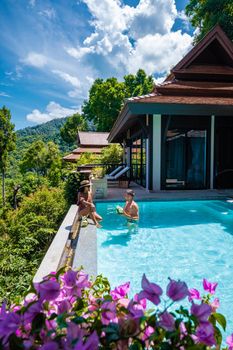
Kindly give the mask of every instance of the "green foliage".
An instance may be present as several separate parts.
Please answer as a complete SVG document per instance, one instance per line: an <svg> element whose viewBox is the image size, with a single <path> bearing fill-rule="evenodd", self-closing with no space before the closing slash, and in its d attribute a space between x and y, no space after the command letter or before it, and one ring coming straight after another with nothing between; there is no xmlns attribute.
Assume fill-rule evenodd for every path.
<svg viewBox="0 0 233 350"><path fill-rule="evenodd" d="M106 147L102 150L101 159L101 163L106 164L118 164L122 162L123 152L123 151L122 147L118 144L110 144L110 145Z"/></svg>
<svg viewBox="0 0 233 350"><path fill-rule="evenodd" d="M196 42L200 41L211 28L217 24L220 24L223 29L232 41L233 39L233 4L232 0L190 0L186 8L186 14L190 19L191 23L194 27L200 29L195 39Z"/></svg>
<svg viewBox="0 0 233 350"><path fill-rule="evenodd" d="M7 161L9 156L9 152L13 151L15 147L15 142L16 138L14 130L14 126L11 122L11 115L10 110L8 110L4 105L0 110L0 170L2 174L2 191L3 205L5 205L5 174L7 165Z"/></svg>
<svg viewBox="0 0 233 350"><path fill-rule="evenodd" d="M88 152L86 152L82 154L77 162L78 167L79 166L87 164L96 164L101 163L101 156Z"/></svg>
<svg viewBox="0 0 233 350"><path fill-rule="evenodd" d="M96 127L97 131L106 131L110 130L121 108L123 101L125 97L125 88L124 83L120 82L115 78L109 78L105 81L102 79L96 79L91 88L89 92L89 101L84 102L83 109L84 116L88 119L94 122Z"/></svg>
<svg viewBox="0 0 233 350"><path fill-rule="evenodd" d="M62 126L60 131L62 139L67 143L70 145L74 145L76 143L77 137L77 132L79 131L83 131L87 130L87 123L85 119L79 114L77 113L72 116L67 118L67 119L64 125Z"/></svg>
<svg viewBox="0 0 233 350"><path fill-rule="evenodd" d="M141 68L134 77L134 75L128 75L124 77L124 81L120 82L115 78L109 78L105 80L101 79L96 79L93 84L89 92L89 100L84 102L83 109L83 113L85 118L93 122L98 132L99 131L110 131L119 113L124 102L124 99L133 96L150 93L153 87L153 80L152 76L148 76Z"/></svg>
<svg viewBox="0 0 233 350"><path fill-rule="evenodd" d="M61 169L61 156L57 145L50 141L46 145L43 141L39 140L32 143L30 147L26 150L19 165L21 173L24 174L28 172L34 172L38 175L42 175L43 176L47 175L49 171L52 178L51 171L53 174L55 170Z"/></svg>
<svg viewBox="0 0 233 350"><path fill-rule="evenodd" d="M80 183L83 179L80 173L75 172L71 172L68 176L66 180L64 190L65 194L65 198L67 202L69 205L74 204L77 202L77 194L80 184Z"/></svg>
<svg viewBox="0 0 233 350"><path fill-rule="evenodd" d="M138 96L142 95L147 94L153 90L154 83L152 75L148 76L146 74L144 70L140 68L136 74L137 75L130 74L125 76L124 79L125 86L126 90L126 93L127 97Z"/></svg>
<svg viewBox="0 0 233 350"><path fill-rule="evenodd" d="M16 132L17 136L17 150L18 158L20 158L22 148L27 148L28 145L37 140L41 140L46 143L52 141L57 144L61 152L65 152L70 150L69 144L68 146L66 142L64 142L60 134L60 130L66 122L69 117L61 118L57 119L38 125L31 127L27 127Z"/></svg>
<svg viewBox="0 0 233 350"><path fill-rule="evenodd" d="M62 189L49 189L44 187L28 197L25 197L17 211L9 210L6 214L5 220L0 220L0 248L1 252L0 267L0 297L4 295L13 300L16 295L22 295L27 289L31 279L35 273L46 250L58 228L62 220L67 209L67 206Z"/></svg>

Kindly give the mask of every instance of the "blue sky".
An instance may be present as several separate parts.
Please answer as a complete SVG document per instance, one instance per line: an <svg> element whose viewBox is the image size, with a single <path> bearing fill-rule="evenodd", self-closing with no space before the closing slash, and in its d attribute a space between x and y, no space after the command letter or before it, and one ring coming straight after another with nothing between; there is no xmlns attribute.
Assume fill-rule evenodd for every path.
<svg viewBox="0 0 233 350"><path fill-rule="evenodd" d="M122 79L125 74L134 73L140 68L145 69L148 74L153 74L156 78L165 76L169 69L181 59L191 46L193 31L186 18L183 11L188 0L66 0L0 0L0 106L5 105L11 109L13 121L18 129L68 115L80 110L83 100L87 98L89 89L93 81L98 77L104 78L112 76Z"/></svg>

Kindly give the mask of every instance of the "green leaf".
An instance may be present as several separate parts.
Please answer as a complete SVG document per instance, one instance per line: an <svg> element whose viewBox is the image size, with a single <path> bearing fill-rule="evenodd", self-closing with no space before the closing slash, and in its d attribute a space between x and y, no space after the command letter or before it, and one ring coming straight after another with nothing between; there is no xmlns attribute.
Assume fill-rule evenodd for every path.
<svg viewBox="0 0 233 350"><path fill-rule="evenodd" d="M119 326L116 324L113 323L111 324L107 327L102 330L106 333L106 338L108 343L110 344L112 342L116 341L120 339L119 332Z"/></svg>
<svg viewBox="0 0 233 350"><path fill-rule="evenodd" d="M33 335L35 333L41 332L40 331L43 327L45 324L45 320L46 318L44 314L42 313L40 313L36 315L32 322L32 331Z"/></svg>
<svg viewBox="0 0 233 350"><path fill-rule="evenodd" d="M143 348L143 346L139 343L138 342L133 344L129 347L129 350L142 350Z"/></svg>
<svg viewBox="0 0 233 350"><path fill-rule="evenodd" d="M215 338L218 345L220 346L222 342L222 334L219 328L215 326L214 328L215 330Z"/></svg>
<svg viewBox="0 0 233 350"><path fill-rule="evenodd" d="M9 338L9 346L10 350L22 350L23 348L23 340L22 338L18 338L15 334L12 334Z"/></svg>
<svg viewBox="0 0 233 350"><path fill-rule="evenodd" d="M226 323L227 325L226 319L222 314L218 313L213 313L213 316L221 327L222 327L225 332L226 329Z"/></svg>

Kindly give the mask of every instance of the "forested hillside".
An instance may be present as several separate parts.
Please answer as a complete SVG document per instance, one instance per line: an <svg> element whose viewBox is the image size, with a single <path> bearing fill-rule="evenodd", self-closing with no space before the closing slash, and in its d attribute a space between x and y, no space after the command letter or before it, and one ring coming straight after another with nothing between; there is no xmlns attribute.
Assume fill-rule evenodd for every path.
<svg viewBox="0 0 233 350"><path fill-rule="evenodd" d="M36 126L31 127L27 127L16 132L17 138L17 148L18 153L22 147L25 148L28 144L33 142L37 140L41 140L45 142L52 141L58 145L61 152L69 151L70 147L65 143L61 137L60 132L61 127L66 123L67 117L65 118L61 118L50 121Z"/></svg>

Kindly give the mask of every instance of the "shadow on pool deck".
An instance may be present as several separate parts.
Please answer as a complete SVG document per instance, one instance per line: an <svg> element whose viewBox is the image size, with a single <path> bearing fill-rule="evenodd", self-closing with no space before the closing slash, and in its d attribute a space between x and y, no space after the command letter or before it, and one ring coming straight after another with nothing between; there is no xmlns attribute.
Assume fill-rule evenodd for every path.
<svg viewBox="0 0 233 350"><path fill-rule="evenodd" d="M135 191L136 195L135 199L138 200L192 200L219 199L230 197L233 197L233 189L225 190L181 190L177 191L175 190L155 192L150 192L138 185L134 183L129 187ZM95 202L108 201L118 201L124 199L124 194L126 189L115 187L117 188L108 188L108 193L107 198L103 199L96 199Z"/></svg>

